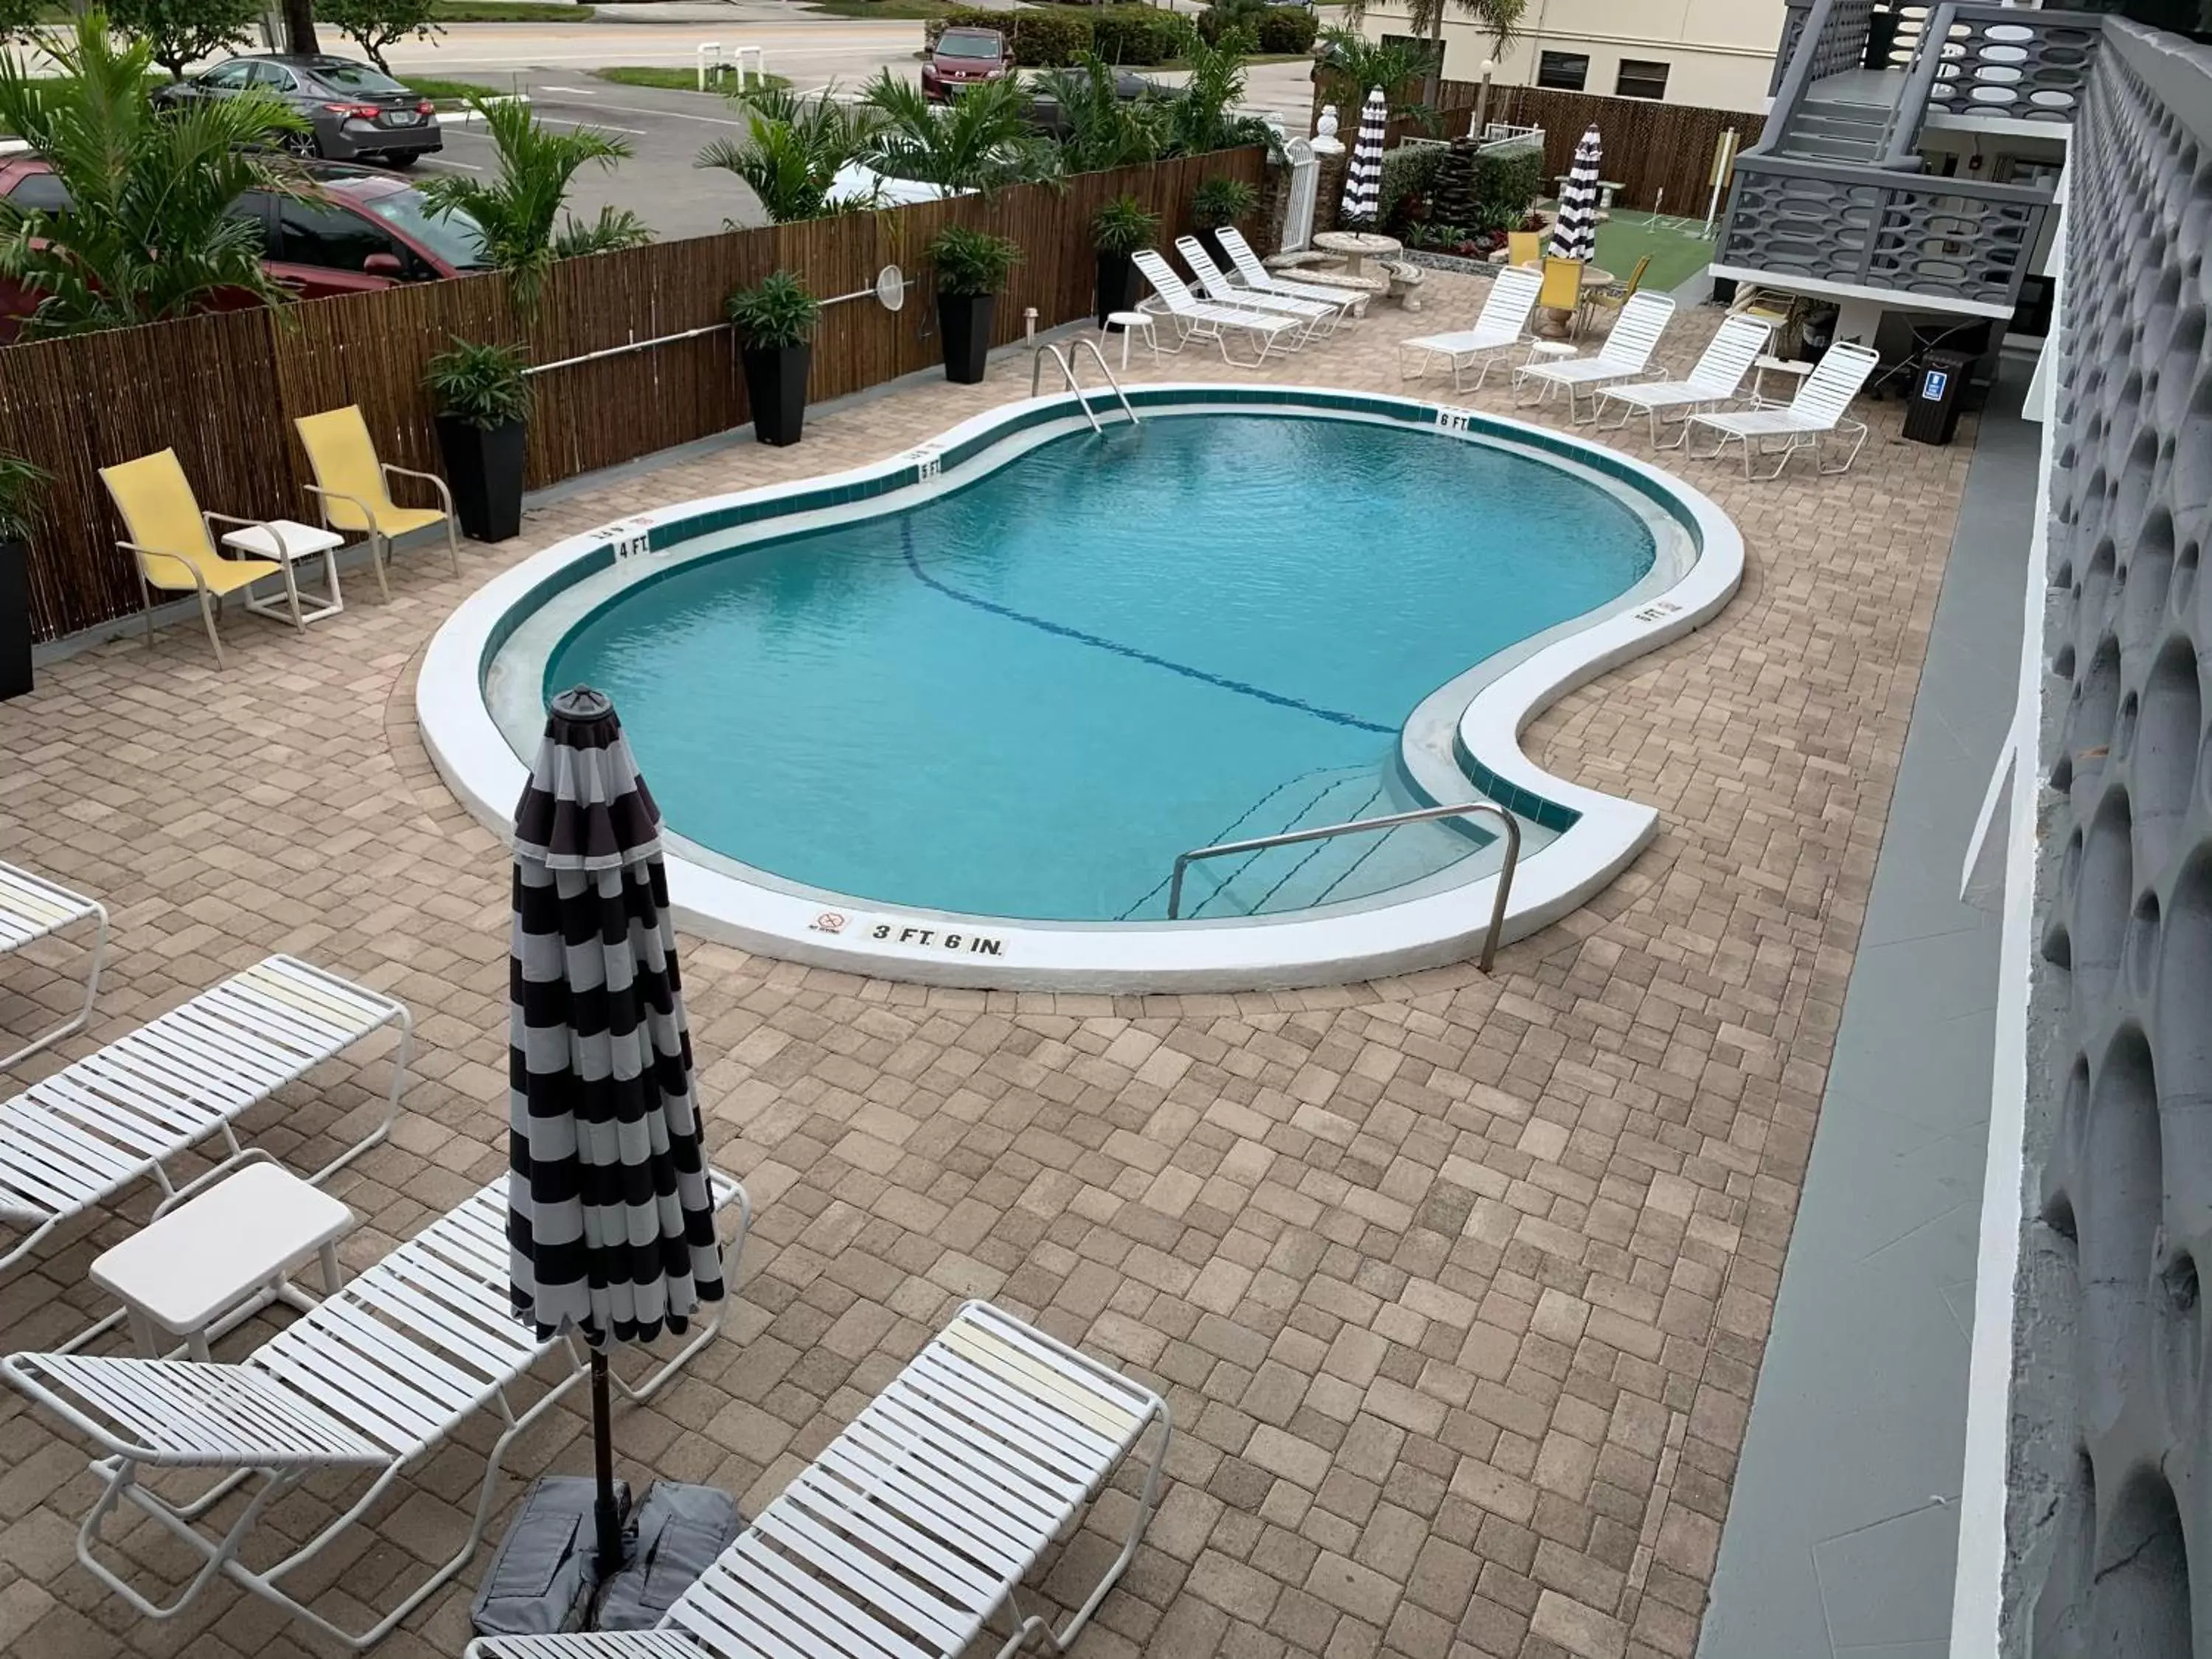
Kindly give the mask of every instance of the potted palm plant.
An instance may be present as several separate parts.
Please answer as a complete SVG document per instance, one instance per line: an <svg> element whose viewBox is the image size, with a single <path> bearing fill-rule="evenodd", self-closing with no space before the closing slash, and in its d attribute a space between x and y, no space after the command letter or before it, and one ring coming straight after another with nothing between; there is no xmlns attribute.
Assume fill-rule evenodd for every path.
<svg viewBox="0 0 2212 1659"><path fill-rule="evenodd" d="M33 689L31 603L27 569L28 545L43 492L52 475L28 461L0 454L0 700L22 696Z"/></svg>
<svg viewBox="0 0 2212 1659"><path fill-rule="evenodd" d="M493 543L519 535L526 468L526 437L532 403L525 348L468 342L456 337L452 349L429 360L424 380L437 404L436 428L461 530L472 538Z"/></svg>
<svg viewBox="0 0 2212 1659"><path fill-rule="evenodd" d="M937 277L937 296L947 380L957 384L975 384L984 380L997 295L1022 257L1020 247L1012 240L954 224L941 230L927 246Z"/></svg>
<svg viewBox="0 0 2212 1659"><path fill-rule="evenodd" d="M1095 301L1097 320L1105 329L1113 313L1133 309L1139 296L1139 274L1131 256L1154 245L1159 225L1158 217L1146 211L1134 197L1125 195L1109 200L1094 217L1091 227L1097 257Z"/></svg>
<svg viewBox="0 0 2212 1659"><path fill-rule="evenodd" d="M1218 266L1230 270L1234 267L1218 238L1219 230L1250 216L1258 207L1258 194L1254 186L1242 179L1212 176L1202 181L1193 192L1188 213L1197 239Z"/></svg>
<svg viewBox="0 0 2212 1659"><path fill-rule="evenodd" d="M781 446L798 443L801 440L811 351L809 337L820 307L799 276L780 269L753 287L734 290L727 301L727 316L739 335L743 369L757 441Z"/></svg>

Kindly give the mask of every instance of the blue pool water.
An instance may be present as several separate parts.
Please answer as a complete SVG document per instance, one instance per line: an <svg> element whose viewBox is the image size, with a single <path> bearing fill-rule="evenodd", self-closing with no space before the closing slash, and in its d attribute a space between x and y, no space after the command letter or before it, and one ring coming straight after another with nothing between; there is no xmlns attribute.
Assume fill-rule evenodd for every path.
<svg viewBox="0 0 2212 1659"><path fill-rule="evenodd" d="M1196 845L1402 809L1395 754L1400 728L1422 697L1492 652L1621 595L1650 570L1656 551L1645 525L1609 493L1531 458L1420 430L1269 416L1200 415L1054 440L960 490L906 512L711 556L625 591L569 635L547 665L548 690L589 682L612 695L671 828L702 846L789 879L861 897L973 913L1065 921L1162 916L1174 856ZM1429 874L1474 849L1465 836L1432 826L1201 866L1185 905L1206 915L1263 913L1361 896Z"/></svg>

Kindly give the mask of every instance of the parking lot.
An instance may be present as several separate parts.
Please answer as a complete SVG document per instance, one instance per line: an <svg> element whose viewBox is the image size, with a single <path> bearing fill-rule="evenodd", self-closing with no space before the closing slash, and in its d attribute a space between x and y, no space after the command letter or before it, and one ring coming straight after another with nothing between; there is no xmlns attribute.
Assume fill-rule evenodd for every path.
<svg viewBox="0 0 2212 1659"><path fill-rule="evenodd" d="M854 91L881 69L909 79L919 75L924 28L921 22L858 23L801 15L785 21L696 25L610 23L453 26L429 43L413 42L391 50L393 70L480 82L493 91L526 93L542 120L593 127L617 135L633 149L633 157L611 172L592 167L579 175L570 196L571 210L588 219L605 204L629 208L665 238L711 234L730 221L745 226L762 222L757 202L734 176L695 166L699 150L715 138L744 134L743 114L714 95L618 84L599 80L592 70L616 65L687 67L697 64L701 45L757 47L766 68L804 91ZM1293 134L1305 131L1310 83L1305 64L1255 64L1248 84L1248 106L1279 119ZM446 149L417 167L417 175L483 169L495 164L491 146L482 131L448 119Z"/></svg>

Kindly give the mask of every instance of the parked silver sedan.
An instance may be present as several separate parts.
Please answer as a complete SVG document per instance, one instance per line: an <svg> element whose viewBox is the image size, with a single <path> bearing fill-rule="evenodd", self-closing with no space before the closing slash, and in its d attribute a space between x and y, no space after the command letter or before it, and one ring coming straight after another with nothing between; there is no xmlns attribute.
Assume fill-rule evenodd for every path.
<svg viewBox="0 0 2212 1659"><path fill-rule="evenodd" d="M286 146L302 155L338 161L371 161L404 168L422 155L442 149L442 132L432 102L368 64L325 54L256 54L231 58L190 78L161 88L155 95L157 104L230 96L253 90L276 95L309 123L309 131L292 136Z"/></svg>

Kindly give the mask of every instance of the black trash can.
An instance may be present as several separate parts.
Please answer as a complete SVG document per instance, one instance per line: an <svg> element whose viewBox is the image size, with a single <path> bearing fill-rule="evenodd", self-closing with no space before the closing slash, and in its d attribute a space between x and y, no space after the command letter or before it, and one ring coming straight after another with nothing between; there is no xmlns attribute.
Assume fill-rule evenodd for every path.
<svg viewBox="0 0 2212 1659"><path fill-rule="evenodd" d="M26 695L33 689L31 598L27 571L27 547L21 540L0 540L0 701Z"/></svg>
<svg viewBox="0 0 2212 1659"><path fill-rule="evenodd" d="M1949 445L1954 440L1963 404L1972 359L1961 353L1942 351L1926 354L1913 385L1903 434L1909 440L1937 446Z"/></svg>

